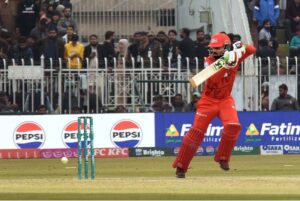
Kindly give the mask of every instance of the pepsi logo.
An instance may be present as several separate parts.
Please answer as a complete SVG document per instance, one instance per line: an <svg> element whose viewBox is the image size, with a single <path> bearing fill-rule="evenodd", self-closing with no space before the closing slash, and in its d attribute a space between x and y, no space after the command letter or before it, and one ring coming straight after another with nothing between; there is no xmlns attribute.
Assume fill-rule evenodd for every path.
<svg viewBox="0 0 300 201"><path fill-rule="evenodd" d="M207 148L206 146L206 150L207 154L212 155L214 154L214 148L212 146L208 146Z"/></svg>
<svg viewBox="0 0 300 201"><path fill-rule="evenodd" d="M111 135L111 140L116 147L124 148L137 147L141 141L143 136L142 135L142 130L140 126L135 122L131 120L122 120L118 122L112 127L110 137Z"/></svg>
<svg viewBox="0 0 300 201"><path fill-rule="evenodd" d="M41 148L45 141L45 133L41 126L38 124L34 122L24 122L20 124L19 124L15 130L13 135L13 139L16 146L17 147L22 149L29 148Z"/></svg>
<svg viewBox="0 0 300 201"><path fill-rule="evenodd" d="M77 121L71 121L65 126L62 132L62 140L64 144L67 148L77 148L78 146L78 140L77 136L78 130L78 125ZM83 134L84 130L84 125L85 124L81 123L81 131L82 137L81 144L82 142L81 146L84 147L84 138ZM87 133L89 134L90 127L88 123L87 128ZM88 145L90 141L91 140L88 140Z"/></svg>

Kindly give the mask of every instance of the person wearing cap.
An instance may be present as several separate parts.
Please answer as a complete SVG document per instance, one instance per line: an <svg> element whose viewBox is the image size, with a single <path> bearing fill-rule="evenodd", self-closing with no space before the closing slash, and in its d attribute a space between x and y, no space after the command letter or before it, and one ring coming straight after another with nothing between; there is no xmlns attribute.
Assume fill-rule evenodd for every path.
<svg viewBox="0 0 300 201"><path fill-rule="evenodd" d="M82 62L84 55L84 46L82 43L78 42L79 38L77 34L74 34L73 33L71 42L68 43L64 45L65 49L64 58L69 61L67 63L67 68L75 69L78 68L82 68Z"/></svg>
<svg viewBox="0 0 300 201"><path fill-rule="evenodd" d="M201 98L198 102L193 125L183 139L179 152L173 164L173 168L176 168L176 178L185 178L185 175L189 167L189 165L199 146L203 140L207 129L212 120L217 116L222 122L224 127L222 131L221 138L214 160L219 164L220 168L226 171L229 170L229 164L231 153L238 138L241 127L239 122L234 100L231 95L231 91L234 83L235 77L240 65L245 59L256 51L256 48L250 44L246 45L242 45L241 42L236 43L231 46L230 38L224 33L218 33L213 35L209 44L209 55L205 60L205 67L207 67L218 59L223 56L227 58L226 64L216 73L208 79L207 78ZM229 50L233 48L230 52Z"/></svg>

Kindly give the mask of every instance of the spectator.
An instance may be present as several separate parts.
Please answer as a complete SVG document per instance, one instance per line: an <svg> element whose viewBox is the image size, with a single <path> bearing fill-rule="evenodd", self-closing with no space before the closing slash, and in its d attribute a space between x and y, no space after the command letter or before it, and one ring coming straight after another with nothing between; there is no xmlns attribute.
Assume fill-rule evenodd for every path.
<svg viewBox="0 0 300 201"><path fill-rule="evenodd" d="M264 82L262 85L262 87L261 92L262 90L261 99L261 110L264 111L269 111L269 89L268 82Z"/></svg>
<svg viewBox="0 0 300 201"><path fill-rule="evenodd" d="M176 94L172 103L172 105L174 109L173 111L176 112L186 112L187 106L186 102L183 99L182 94Z"/></svg>
<svg viewBox="0 0 300 201"><path fill-rule="evenodd" d="M156 38L157 38L157 42L158 40L161 44L162 47L167 41L168 43L168 37L164 31L159 31Z"/></svg>
<svg viewBox="0 0 300 201"><path fill-rule="evenodd" d="M112 31L107 31L105 34L105 40L103 44L103 50L104 50L103 54L104 58L107 58L108 62L108 67L112 68L114 65L113 59L116 55L114 43L114 34L116 34Z"/></svg>
<svg viewBox="0 0 300 201"><path fill-rule="evenodd" d="M44 39L47 37L47 32L46 27L47 29L46 19L41 19L38 24L35 28L31 30L30 35L31 36L35 38L36 38L37 41Z"/></svg>
<svg viewBox="0 0 300 201"><path fill-rule="evenodd" d="M128 112L126 108L124 108L126 107L122 105L118 105L115 109L115 113L127 113Z"/></svg>
<svg viewBox="0 0 300 201"><path fill-rule="evenodd" d="M39 12L38 6L36 5L34 0L24 0L19 3L17 12L16 31L22 36L26 36L26 38L34 27L35 27L37 18L38 18Z"/></svg>
<svg viewBox="0 0 300 201"><path fill-rule="evenodd" d="M99 44L98 40L98 36L94 34L92 34L91 36L90 34L89 40L90 44L85 47L84 52L84 58L88 58L89 60L89 68L96 69L104 65L99 65L104 59L104 55L103 57L104 51L103 46ZM98 58L98 65L97 67L96 58Z"/></svg>
<svg viewBox="0 0 300 201"><path fill-rule="evenodd" d="M13 110L10 105L9 103L7 94L4 92L0 92L0 113L8 113L13 112Z"/></svg>
<svg viewBox="0 0 300 201"><path fill-rule="evenodd" d="M81 108L77 106L73 106L71 109L71 114L81 114Z"/></svg>
<svg viewBox="0 0 300 201"><path fill-rule="evenodd" d="M82 62L84 54L84 46L82 43L78 42L79 38L77 34L73 34L72 37L72 41L69 43L65 44L65 54L64 58L66 59L70 59L70 62L68 61L67 67L72 69L81 68L82 66Z"/></svg>
<svg viewBox="0 0 300 201"><path fill-rule="evenodd" d="M57 28L59 20L60 20L60 13L57 11L53 11L53 13L51 17L51 22L47 24L47 27L50 28L50 27L53 28L51 27Z"/></svg>
<svg viewBox="0 0 300 201"><path fill-rule="evenodd" d="M201 67L205 66L204 65L204 58L208 56L208 54L209 54L207 45L205 43L205 34L203 30L198 30L197 33L197 40L195 42L195 58L196 56Z"/></svg>
<svg viewBox="0 0 300 201"><path fill-rule="evenodd" d="M177 52L181 55L182 61L182 65L186 67L187 63L186 58L193 59L195 54L194 42L190 39L190 30L187 28L183 28L181 32L180 36L182 39L183 40L179 42L178 51L180 52Z"/></svg>
<svg viewBox="0 0 300 201"><path fill-rule="evenodd" d="M275 98L272 104L271 109L273 111L289 111L298 110L299 108L297 100L293 97L286 92L288 92L288 88L286 84L281 84L279 87L279 97Z"/></svg>
<svg viewBox="0 0 300 201"><path fill-rule="evenodd" d="M260 30L263 26L263 24L266 19L270 19L271 23L271 29L270 31L273 38L277 35L276 34L277 21L280 14L280 11L279 6L276 0L258 0L254 9L254 13L255 17L258 21L258 29Z"/></svg>
<svg viewBox="0 0 300 201"><path fill-rule="evenodd" d="M176 40L177 34L176 30L169 30L168 35L168 40L163 46L163 55L164 65L169 67L168 57L169 59L170 57L170 67L175 68L177 67L177 54L176 50L177 50L179 42Z"/></svg>
<svg viewBox="0 0 300 201"><path fill-rule="evenodd" d="M196 90L193 94L191 102L187 105L186 110L186 112L195 112L197 108L197 103L200 98L201 98L201 94L197 91Z"/></svg>
<svg viewBox="0 0 300 201"><path fill-rule="evenodd" d="M71 8L72 10L72 2L71 4L70 0L60 0L60 2L63 6L67 8Z"/></svg>
<svg viewBox="0 0 300 201"><path fill-rule="evenodd" d="M300 26L300 0L290 0L287 6L286 15L287 15L286 18L287 27L286 28L287 39L289 40L291 36L291 33L295 33L296 32L296 28L299 24Z"/></svg>
<svg viewBox="0 0 300 201"><path fill-rule="evenodd" d="M7 58L8 50L9 46L8 45L7 36L8 32L6 32L6 29L4 33L3 29L0 29L0 59L5 59Z"/></svg>
<svg viewBox="0 0 300 201"><path fill-rule="evenodd" d="M18 40L18 44L15 45L9 49L9 51L8 55L9 59L14 59L17 64L21 65L25 64L26 65L30 65L31 63L31 59L33 59L33 55L34 56L31 48L28 47L26 41L26 37L20 37ZM24 62L23 64L22 60L23 58Z"/></svg>
<svg viewBox="0 0 300 201"><path fill-rule="evenodd" d="M139 48L139 44L141 39L141 32L135 32L133 36L133 42L128 48L128 56L130 60L131 63L131 58L133 58L135 62L134 68L135 67L140 67L141 58L140 55L138 48Z"/></svg>
<svg viewBox="0 0 300 201"><path fill-rule="evenodd" d="M290 57L300 57L300 24L298 27L297 25L296 31L296 35L294 36L293 37L290 43L289 52L290 50Z"/></svg>
<svg viewBox="0 0 300 201"><path fill-rule="evenodd" d="M40 115L48 114L46 113L48 112L47 109L46 105L39 105L37 108L37 113Z"/></svg>
<svg viewBox="0 0 300 201"><path fill-rule="evenodd" d="M260 30L259 34L259 38L258 38L259 40L266 39L268 42L268 46L272 48L276 51L278 47L278 43L272 36L270 28L271 30L271 24L270 20L266 19L263 24L264 24L264 27Z"/></svg>
<svg viewBox="0 0 300 201"><path fill-rule="evenodd" d="M26 40L27 47L31 48L31 49L33 53L33 60L36 61L40 61L40 57L39 52L37 45L37 41L35 37L36 36L28 36Z"/></svg>
<svg viewBox="0 0 300 201"><path fill-rule="evenodd" d="M120 81L116 89L117 96L117 104L126 104L126 91L125 82L126 78L125 73L125 65L128 57L127 52L129 44L128 40L126 39L120 39L117 49L117 58L116 56L117 62L117 69L116 80Z"/></svg>
<svg viewBox="0 0 300 201"><path fill-rule="evenodd" d="M12 33L15 29L15 14L11 11L14 10L15 10L13 4L6 1L1 0L0 3L0 27L5 28L7 31L8 32Z"/></svg>
<svg viewBox="0 0 300 201"><path fill-rule="evenodd" d="M141 34L141 38L140 45L138 50L140 54L141 58L143 58L144 62L144 67L148 68L151 67L150 64L150 58L152 58L153 62L153 67L157 67L159 66L158 62L158 58L163 56L162 55L161 47L160 43L155 40L152 41L152 43L148 37L146 32L142 32Z"/></svg>
<svg viewBox="0 0 300 201"><path fill-rule="evenodd" d="M73 26L75 32L77 33L77 24L75 20L71 17L71 12L72 12L71 8L65 8L63 13L64 15L59 21L57 26L59 35L62 36L64 36L67 32L67 27L71 25L72 26Z"/></svg>
<svg viewBox="0 0 300 201"><path fill-rule="evenodd" d="M64 58L64 42L60 39L58 37L58 33L56 28L54 27L49 27L48 31L47 32L47 38L44 39L38 42L37 45L40 51L39 52L39 57L41 57L41 55L44 55L44 58L47 60L51 58L52 58L56 65L57 61L58 63L59 58Z"/></svg>
<svg viewBox="0 0 300 201"><path fill-rule="evenodd" d="M172 106L168 104L168 103L164 101L162 96L160 95L156 95L158 96L154 97L153 102L151 105L151 107L149 109L150 112L172 112L173 110Z"/></svg>
<svg viewBox="0 0 300 201"><path fill-rule="evenodd" d="M68 25L70 26L67 26L67 30L66 33L62 38L65 43L67 43L71 42L73 34L76 34L73 26L72 25Z"/></svg>
<svg viewBox="0 0 300 201"><path fill-rule="evenodd" d="M237 43L235 42L241 41L241 36L238 34L234 34L232 41L232 44Z"/></svg>
<svg viewBox="0 0 300 201"><path fill-rule="evenodd" d="M269 75L269 67L268 56L270 59L270 66L271 74L276 74L276 68L277 70L276 61L276 54L275 50L268 46L269 42L265 39L261 39L259 42L260 49L258 49L256 53L256 57L260 57L262 62L261 63L261 69L262 75ZM260 68L259 71L260 73Z"/></svg>

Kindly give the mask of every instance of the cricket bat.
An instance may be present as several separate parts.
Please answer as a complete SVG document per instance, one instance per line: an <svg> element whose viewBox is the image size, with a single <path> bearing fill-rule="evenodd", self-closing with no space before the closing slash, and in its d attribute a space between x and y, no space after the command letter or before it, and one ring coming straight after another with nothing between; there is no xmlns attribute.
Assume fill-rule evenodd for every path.
<svg viewBox="0 0 300 201"><path fill-rule="evenodd" d="M220 70L223 66L227 64L228 58L227 56L226 58L223 56L207 67L198 73L189 80L190 84L195 88L201 84L209 78Z"/></svg>

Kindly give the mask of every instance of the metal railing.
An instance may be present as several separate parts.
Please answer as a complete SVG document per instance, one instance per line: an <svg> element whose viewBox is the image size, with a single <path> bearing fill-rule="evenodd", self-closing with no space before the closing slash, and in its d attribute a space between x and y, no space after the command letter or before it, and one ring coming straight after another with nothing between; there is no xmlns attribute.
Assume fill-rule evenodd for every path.
<svg viewBox="0 0 300 201"><path fill-rule="evenodd" d="M124 105L131 112L149 111L147 109L151 104L154 97L158 94L162 95L170 104L174 96L178 93L182 94L185 101L190 102L194 91L201 91L203 86L193 90L187 82L194 74L202 69L203 64L199 62L197 58L193 59L186 58L184 63L180 56L175 64L169 58L166 62L161 58L154 60L151 58L147 61L142 59L139 65L132 57L131 61L125 61L125 57L120 60L114 58L111 63L106 58L102 61L95 60L97 68L91 68L88 58L82 63L87 68L79 69L71 69L67 68L67 61L60 59L57 61L41 59L39 62L29 61L30 65L25 65L26 61L21 62L25 69L31 66L40 65L44 70L44 76L40 79L12 79L8 77L9 66L14 66L19 62L3 60L0 63L0 91L6 92L10 97L11 102L19 105L19 110L23 112L35 112L39 104L46 104L51 113L73 113L72 108L78 107L85 112L90 113L96 113L105 112L114 108L119 105ZM262 110L261 97L268 85L269 107L274 98L278 96L278 86L283 83L287 84L289 88L289 94L297 98L298 96L298 58L291 59L287 58L282 62L279 58L271 59L263 59L259 58L251 61L255 63L255 68L252 75L245 75L245 69L248 66L242 65L235 82L232 93L236 101L236 106L238 110L257 111Z"/></svg>

